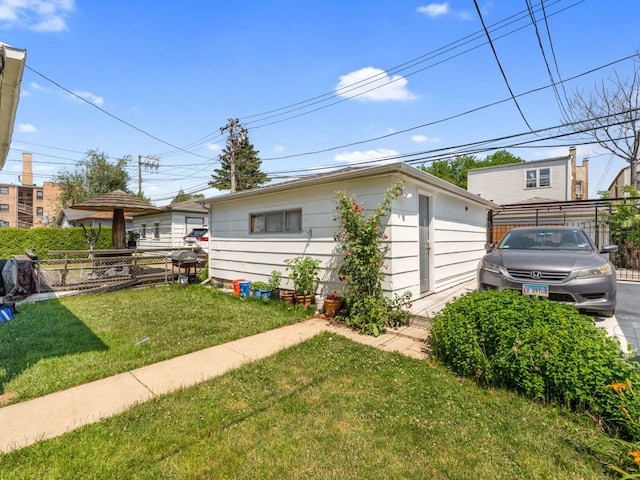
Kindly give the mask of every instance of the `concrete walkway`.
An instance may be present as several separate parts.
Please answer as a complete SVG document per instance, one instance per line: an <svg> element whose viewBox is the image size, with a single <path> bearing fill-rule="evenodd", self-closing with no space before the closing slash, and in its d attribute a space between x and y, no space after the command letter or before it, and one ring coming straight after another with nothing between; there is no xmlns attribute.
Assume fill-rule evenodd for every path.
<svg viewBox="0 0 640 480"><path fill-rule="evenodd" d="M223 374L248 362L260 359L306 340L323 331L332 331L358 342L387 351L396 351L417 359L427 358L423 348L427 333L424 321L453 298L471 289L471 283L463 285L415 302L413 311L424 316L419 326L408 326L394 329L378 337L360 335L347 328L331 324L326 319L315 318L185 355L37 398L0 408L0 451L6 452L27 446L38 441L58 436L84 425L96 422L124 411L137 404L181 388L191 386Z"/></svg>

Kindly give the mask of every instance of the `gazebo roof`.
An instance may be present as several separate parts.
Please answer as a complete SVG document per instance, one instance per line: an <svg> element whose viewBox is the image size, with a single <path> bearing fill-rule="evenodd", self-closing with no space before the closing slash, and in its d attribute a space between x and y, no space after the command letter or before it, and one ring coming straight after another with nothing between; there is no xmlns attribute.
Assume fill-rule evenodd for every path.
<svg viewBox="0 0 640 480"><path fill-rule="evenodd" d="M129 212L157 212L162 210L142 200L135 196L126 193L120 190L117 190L112 192L93 198L77 204L71 205L69 208L81 210L104 211L111 211L119 209Z"/></svg>

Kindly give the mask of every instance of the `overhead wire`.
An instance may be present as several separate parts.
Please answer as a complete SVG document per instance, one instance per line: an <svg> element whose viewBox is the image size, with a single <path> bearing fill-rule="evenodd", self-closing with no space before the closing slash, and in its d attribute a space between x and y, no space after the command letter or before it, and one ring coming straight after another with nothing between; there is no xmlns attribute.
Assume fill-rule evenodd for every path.
<svg viewBox="0 0 640 480"><path fill-rule="evenodd" d="M534 29L538 44L546 69L548 75L554 92L554 95L562 116L565 120L569 120L569 116L562 101L559 91L549 64L538 26L537 19L530 0L525 0ZM548 22L547 25L548 40L551 41L550 31L548 29ZM544 1L540 3L543 5ZM556 70L557 68L557 61L556 63Z"/></svg>
<svg viewBox="0 0 640 480"><path fill-rule="evenodd" d="M524 122L531 131L534 131L525 116L523 111L516 98L511 87L505 72L502 66L497 53L489 32L485 24L483 16L480 8L478 4L477 0L473 0L481 23L484 30L494 57L497 63L505 83L513 101Z"/></svg>
<svg viewBox="0 0 640 480"><path fill-rule="evenodd" d="M553 61L558 78L559 78L563 93L563 96L566 102L567 106L569 110L566 120L570 120L570 115L569 117L571 103L568 98L568 96L560 71L554 45L552 38L545 6L545 1L541 0L540 4L543 17L547 34L549 46L551 51Z"/></svg>

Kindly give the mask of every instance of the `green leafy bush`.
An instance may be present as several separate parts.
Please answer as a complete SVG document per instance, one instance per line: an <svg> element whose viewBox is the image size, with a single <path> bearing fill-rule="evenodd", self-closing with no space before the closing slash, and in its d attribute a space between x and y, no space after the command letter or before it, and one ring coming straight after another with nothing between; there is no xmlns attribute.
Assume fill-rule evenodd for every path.
<svg viewBox="0 0 640 480"><path fill-rule="evenodd" d="M82 228L36 228L32 229L12 228L1 228L0 233L0 259L7 259L15 255L23 255L26 249L34 250L40 258L48 258L48 250L88 250L88 246ZM102 227L100 237L95 249L112 249L112 232L111 227Z"/></svg>
<svg viewBox="0 0 640 480"><path fill-rule="evenodd" d="M636 363L626 359L617 341L607 335L605 330L596 326L593 318L582 314L570 306L520 294L512 291L471 292L456 299L435 316L430 334L430 341L435 357L451 367L456 374L472 377L480 384L513 389L533 399L561 404L574 409L585 409L609 425L620 429L623 434L640 439L640 428L624 419L629 416L621 411L616 394L605 385L620 381L640 382L640 371ZM626 406L627 412L636 419L640 413L640 400Z"/></svg>

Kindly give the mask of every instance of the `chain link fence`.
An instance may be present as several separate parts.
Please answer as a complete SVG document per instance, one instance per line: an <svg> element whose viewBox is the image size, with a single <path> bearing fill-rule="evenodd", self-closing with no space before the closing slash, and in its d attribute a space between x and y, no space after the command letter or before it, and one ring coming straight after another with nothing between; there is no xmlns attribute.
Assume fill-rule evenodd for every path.
<svg viewBox="0 0 640 480"><path fill-rule="evenodd" d="M183 283L194 283L198 281L198 274L206 268L207 256L201 252L190 255L191 261L180 262L175 260L175 251L136 250L132 251L106 250L108 251L50 251L48 259L34 260L34 265L39 282L41 292L78 291L104 291L130 287L143 284L157 284L177 282Z"/></svg>

